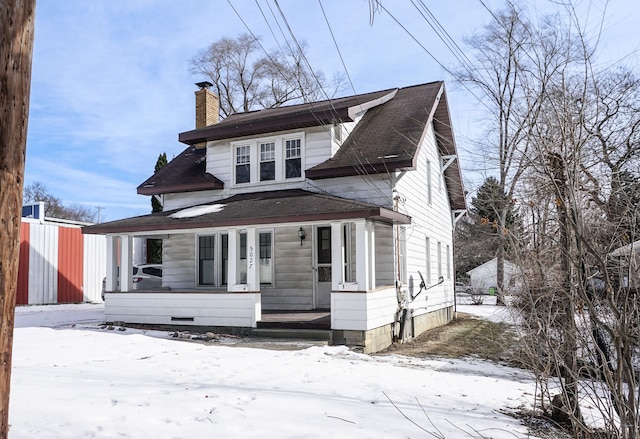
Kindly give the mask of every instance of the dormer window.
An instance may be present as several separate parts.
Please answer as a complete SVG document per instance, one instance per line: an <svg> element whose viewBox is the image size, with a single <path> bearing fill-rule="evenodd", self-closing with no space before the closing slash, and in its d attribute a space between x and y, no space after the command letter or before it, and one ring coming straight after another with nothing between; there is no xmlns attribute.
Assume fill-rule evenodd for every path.
<svg viewBox="0 0 640 439"><path fill-rule="evenodd" d="M276 171L275 166L275 142L269 142L267 143L260 143L260 181L264 181L275 180L275 175Z"/></svg>
<svg viewBox="0 0 640 439"><path fill-rule="evenodd" d="M231 144L231 150L233 154L233 184L238 185L263 183L268 184L289 181L303 180L304 176L304 133L292 133L287 135L245 140Z"/></svg>
<svg viewBox="0 0 640 439"><path fill-rule="evenodd" d="M297 178L301 177L301 141L299 137L295 139L289 139L285 141L285 178L288 179L293 178Z"/></svg>
<svg viewBox="0 0 640 439"><path fill-rule="evenodd" d="M251 156L250 153L250 145L245 145L241 146L237 146L235 150L235 183L249 183L251 174L250 169Z"/></svg>

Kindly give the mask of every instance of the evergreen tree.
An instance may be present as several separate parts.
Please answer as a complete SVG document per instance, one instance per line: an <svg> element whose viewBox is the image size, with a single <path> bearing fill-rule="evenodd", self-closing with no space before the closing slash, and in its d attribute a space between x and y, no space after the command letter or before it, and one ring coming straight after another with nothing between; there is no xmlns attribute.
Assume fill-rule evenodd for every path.
<svg viewBox="0 0 640 439"><path fill-rule="evenodd" d="M162 263L162 239L148 239L147 244L148 248L147 253L147 263L155 263L159 264ZM166 152L160 154L155 165L155 171L156 173L168 163ZM162 212L163 206L161 202L153 195L151 198L152 213Z"/></svg>

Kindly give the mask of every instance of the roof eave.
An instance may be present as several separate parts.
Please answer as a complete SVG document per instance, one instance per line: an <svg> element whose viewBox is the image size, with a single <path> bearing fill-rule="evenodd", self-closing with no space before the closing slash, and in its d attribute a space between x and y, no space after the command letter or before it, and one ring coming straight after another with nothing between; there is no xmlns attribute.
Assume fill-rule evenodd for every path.
<svg viewBox="0 0 640 439"><path fill-rule="evenodd" d="M305 171L305 176L310 179L313 180L351 176L370 174L385 174L393 171L414 169L415 165L414 160L409 159L391 162L379 163L375 163L359 166L351 166L330 168L312 169Z"/></svg>
<svg viewBox="0 0 640 439"><path fill-rule="evenodd" d="M336 212L256 218L249 218L220 221L209 220L188 222L177 222L173 224L143 224L128 226L103 226L99 224L87 227L83 227L82 232L86 234L114 234L144 232L158 232L176 230L228 227L249 226L273 224L344 220L362 218L388 223L411 224L411 218L401 213L380 207L344 212Z"/></svg>
<svg viewBox="0 0 640 439"><path fill-rule="evenodd" d="M256 135L292 129L298 129L324 125L340 122L354 121L349 114L349 108L340 108L331 111L313 112L305 112L291 116L274 118L269 118L262 120L246 121L242 121L236 124L223 122L206 127L185 132L179 134L179 141L190 145L204 142L252 135Z"/></svg>
<svg viewBox="0 0 640 439"><path fill-rule="evenodd" d="M142 185L137 188L137 193L140 195L157 195L171 193L178 193L195 191L214 190L224 189L224 184L218 181L208 182L173 185L151 186Z"/></svg>

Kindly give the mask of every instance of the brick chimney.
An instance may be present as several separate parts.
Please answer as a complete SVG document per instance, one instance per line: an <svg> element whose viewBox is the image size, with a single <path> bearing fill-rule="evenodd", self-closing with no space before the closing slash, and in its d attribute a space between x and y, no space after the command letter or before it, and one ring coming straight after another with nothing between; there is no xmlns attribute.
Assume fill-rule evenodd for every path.
<svg viewBox="0 0 640 439"><path fill-rule="evenodd" d="M209 89L213 84L207 81L195 83L200 88L195 93L195 128L198 129L217 123L219 119L219 97ZM196 144L196 148L202 148L206 146L206 143Z"/></svg>

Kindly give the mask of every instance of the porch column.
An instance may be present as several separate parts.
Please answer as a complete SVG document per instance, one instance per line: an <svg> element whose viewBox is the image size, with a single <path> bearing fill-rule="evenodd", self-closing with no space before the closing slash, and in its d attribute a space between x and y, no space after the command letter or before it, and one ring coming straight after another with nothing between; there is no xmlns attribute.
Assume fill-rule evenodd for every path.
<svg viewBox="0 0 640 439"><path fill-rule="evenodd" d="M358 285L358 290L365 291L375 288L375 249L373 224L366 221L356 222L356 236L355 240L356 250L355 254L356 264L356 281Z"/></svg>
<svg viewBox="0 0 640 439"><path fill-rule="evenodd" d="M331 269L332 277L332 291L338 291L341 289L341 285L344 281L344 268L345 264L344 257L344 246L342 228L342 223L338 222L331 223L331 261L332 271Z"/></svg>
<svg viewBox="0 0 640 439"><path fill-rule="evenodd" d="M133 289L132 280L133 246L133 241L131 235L120 235L120 291L125 292L131 291Z"/></svg>
<svg viewBox="0 0 640 439"><path fill-rule="evenodd" d="M259 276L260 272L259 267L259 234L255 228L248 228L246 231L246 238L247 246L246 250L247 264L247 280L246 282L248 291L260 291L260 280Z"/></svg>
<svg viewBox="0 0 640 439"><path fill-rule="evenodd" d="M118 248L118 237L111 235L106 235L106 249L107 253L106 264L106 278L105 291L116 291L117 287L117 280L118 274L117 270Z"/></svg>
<svg viewBox="0 0 640 439"><path fill-rule="evenodd" d="M228 229L228 253L227 270L228 268L227 277L227 291L232 293L237 282L237 262L239 254L238 249L238 236L237 229Z"/></svg>

